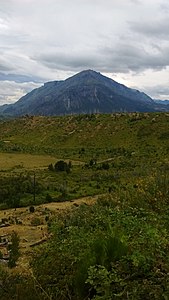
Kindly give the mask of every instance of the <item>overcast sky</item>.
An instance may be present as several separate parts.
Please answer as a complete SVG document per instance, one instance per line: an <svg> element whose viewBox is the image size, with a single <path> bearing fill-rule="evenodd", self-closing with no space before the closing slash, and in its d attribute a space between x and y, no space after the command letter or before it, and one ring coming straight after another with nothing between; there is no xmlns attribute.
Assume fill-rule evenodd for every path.
<svg viewBox="0 0 169 300"><path fill-rule="evenodd" d="M23 95L47 81L64 79L85 69L92 69L98 71L111 78L130 87L136 88L147 93L154 98L169 99L169 0L164 0L0 0L0 104L15 102Z"/></svg>

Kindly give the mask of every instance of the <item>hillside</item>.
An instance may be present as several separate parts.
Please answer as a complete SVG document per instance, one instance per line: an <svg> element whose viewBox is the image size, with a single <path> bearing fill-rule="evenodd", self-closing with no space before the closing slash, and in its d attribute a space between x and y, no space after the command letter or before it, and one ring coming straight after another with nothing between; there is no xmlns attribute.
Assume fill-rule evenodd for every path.
<svg viewBox="0 0 169 300"><path fill-rule="evenodd" d="M49 82L45 83L42 87L35 89L23 97L13 104L1 106L0 109L0 114L8 116L21 116L26 114L31 115L44 115L48 116L61 115L82 114L91 113L101 113L124 112L144 112L163 111L167 111L168 107L158 103L156 103L147 95L137 90L129 88L101 74L91 70L85 70L65 80Z"/></svg>
<svg viewBox="0 0 169 300"><path fill-rule="evenodd" d="M7 185L13 186L10 193L14 194L14 185L16 195L21 188L21 192L18 195L20 205L29 205L33 198L33 188L32 184L34 172L36 172L37 189L36 204L39 204L48 201L48 194L57 201L61 198L64 190L68 190L68 194L64 196L64 200L68 200L92 195L103 194L107 192L112 185L116 177L121 178L122 182L135 181L135 176L143 176L147 177L161 169L168 168L169 134L169 114L165 113L133 113L129 114L114 114L110 115L104 114L56 117L24 117L11 120L0 121L0 143L1 183L0 196L9 206L10 192L4 196L4 190ZM72 166L70 174L65 174L65 172L49 172L48 165L52 171L57 160L65 160L68 164L70 160ZM6 177L9 176L9 183ZM14 200L12 205L16 205Z"/></svg>
<svg viewBox="0 0 169 300"><path fill-rule="evenodd" d="M168 144L169 128L169 117L168 113L134 113L130 114L119 114L105 115L99 114L75 116L51 117L31 117L27 116L20 118L0 122L0 151L33 153L50 154L73 159L78 159L80 155L79 152L82 147L86 149L84 159L91 155L92 150L94 156L102 158L109 156L105 151L109 149L115 149L121 147L125 148L131 152L136 150L138 153L142 151L146 153L146 149L157 148L158 152L164 147L167 151Z"/></svg>
<svg viewBox="0 0 169 300"><path fill-rule="evenodd" d="M169 113L119 113L117 114L92 114L75 116L47 117L28 116L0 122L0 209L0 231L1 247L5 238L9 239L15 231L19 236L19 257L14 256L16 248L8 254L13 258L13 265L7 268L8 261L0 260L0 300L11 300L14 294L24 300L70 299L74 300L97 299L150 299L156 300L167 299L169 294L168 283L169 265L168 261L169 243L169 211L168 207L169 195ZM1 258L7 254L7 248L1 248L0 252Z"/></svg>

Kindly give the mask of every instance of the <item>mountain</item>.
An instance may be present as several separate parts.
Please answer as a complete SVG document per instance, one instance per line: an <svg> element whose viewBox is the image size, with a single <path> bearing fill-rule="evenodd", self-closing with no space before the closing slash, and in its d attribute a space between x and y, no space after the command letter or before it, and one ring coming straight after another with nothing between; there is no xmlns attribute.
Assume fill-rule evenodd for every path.
<svg viewBox="0 0 169 300"><path fill-rule="evenodd" d="M7 104L3 104L5 105L0 106L0 113L2 113L6 111L6 109L10 106Z"/></svg>
<svg viewBox="0 0 169 300"><path fill-rule="evenodd" d="M149 112L164 109L160 109L161 105L156 103L146 94L134 89L131 89L99 73L92 70L85 70L63 81L54 81L45 83L42 87L35 89L18 100L16 103L0 107L0 113L4 115L20 116L25 114L34 115L62 115L73 114L94 113L131 112L137 111L140 112Z"/></svg>
<svg viewBox="0 0 169 300"><path fill-rule="evenodd" d="M164 100L154 99L155 103L166 105L169 105L169 100Z"/></svg>

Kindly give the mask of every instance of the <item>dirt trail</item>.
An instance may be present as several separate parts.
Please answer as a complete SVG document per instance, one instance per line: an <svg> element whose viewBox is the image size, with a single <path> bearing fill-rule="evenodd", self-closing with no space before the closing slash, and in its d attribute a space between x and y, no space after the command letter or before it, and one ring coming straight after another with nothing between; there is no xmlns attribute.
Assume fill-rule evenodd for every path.
<svg viewBox="0 0 169 300"><path fill-rule="evenodd" d="M47 208L54 211L57 210L61 210L69 208L73 205L79 205L83 203L85 203L89 205L92 205L97 200L99 196L97 195L95 196L91 196L85 197L78 199L70 201L63 202L57 203L59 202L54 202L40 205L39 208Z"/></svg>
<svg viewBox="0 0 169 300"><path fill-rule="evenodd" d="M47 203L36 206L34 206L35 208L35 212L41 209L45 209L46 208L53 211L61 210L69 208L73 205L79 205L83 203L89 204L90 205L92 204L98 199L99 195L95 195L97 196L89 196L73 200L69 201L61 202L55 202ZM26 214L25 213L30 215L29 211L29 207L20 207L22 208L17 208L16 210L12 208L13 209L0 210L0 219L5 218L13 217L17 217L22 214Z"/></svg>

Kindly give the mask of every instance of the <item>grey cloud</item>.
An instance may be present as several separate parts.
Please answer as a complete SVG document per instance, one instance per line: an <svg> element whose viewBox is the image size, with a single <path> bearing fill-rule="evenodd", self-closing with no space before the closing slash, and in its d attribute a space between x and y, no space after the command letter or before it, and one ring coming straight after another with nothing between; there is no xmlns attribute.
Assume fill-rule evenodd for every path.
<svg viewBox="0 0 169 300"><path fill-rule="evenodd" d="M10 74L5 74L0 72L0 81L13 81L17 83L33 82L38 83L42 83L42 78L39 78L35 76L36 77L32 77L24 75Z"/></svg>
<svg viewBox="0 0 169 300"><path fill-rule="evenodd" d="M132 1L132 3L141 5L141 0L130 0L131 3Z"/></svg>
<svg viewBox="0 0 169 300"><path fill-rule="evenodd" d="M0 92L1 90L0 97L0 103L1 105L5 104L9 104L14 102L18 100L24 95L29 92L33 89L38 87L42 85L43 84L36 84L32 82L22 83L18 83L11 81L0 81Z"/></svg>
<svg viewBox="0 0 169 300"><path fill-rule="evenodd" d="M153 53L148 51L141 47L131 47L128 45L118 45L120 46L116 47L116 52L112 51L112 55L111 53L109 57L110 58L107 62L108 65L108 61L111 61L112 69L113 67L115 68L114 72L130 72L128 71L139 72L144 71L148 69L160 70L164 69L168 64L169 66L169 52L164 53L164 51L159 52L154 54Z"/></svg>
<svg viewBox="0 0 169 300"><path fill-rule="evenodd" d="M13 69L9 66L8 66L7 62L6 65L4 62L0 62L0 71L10 71Z"/></svg>
<svg viewBox="0 0 169 300"><path fill-rule="evenodd" d="M143 87L142 90L148 94L151 95L152 98L157 99L169 99L169 87L165 85L155 85L157 86L147 87Z"/></svg>
<svg viewBox="0 0 169 300"><path fill-rule="evenodd" d="M10 89L16 90L16 84L34 82L40 82L42 77L46 81L64 78L70 73L81 71L83 69L89 68L106 73L120 73L131 74L146 72L149 70L164 70L169 64L169 18L167 18L167 14L168 0L130 0L126 1L122 0L74 0L70 1L66 0L43 0L39 1L35 0L1 0L0 17L0 82L4 83L0 87L0 94L2 94L4 86L8 83L10 88L7 90L7 85L5 89L7 92L4 96L5 98L8 92L11 102L12 97L10 93ZM26 88L22 85L18 87L20 95L24 92ZM15 82L11 88L10 82ZM13 98L17 98L16 93Z"/></svg>
<svg viewBox="0 0 169 300"><path fill-rule="evenodd" d="M70 70L70 69L75 70L82 69L83 67L88 68L90 68L93 64L93 67L96 67L98 60L98 55L95 53L91 54L75 53L63 53L57 52L59 53L40 54L39 56L35 56L34 58L37 62L38 61L48 67L53 69Z"/></svg>
<svg viewBox="0 0 169 300"><path fill-rule="evenodd" d="M11 61L9 58L4 49L0 49L0 72L10 72L14 71L15 68L12 60L12 56L11 59Z"/></svg>
<svg viewBox="0 0 169 300"><path fill-rule="evenodd" d="M169 10L169 5L168 0L165 0L161 2L159 6L162 12L162 13L167 14L168 14Z"/></svg>
<svg viewBox="0 0 169 300"><path fill-rule="evenodd" d="M136 72L140 72L149 69L160 70L166 68L169 64L169 46L164 49L159 49L154 53L145 49L140 45L132 45L124 43L120 43L114 46L97 49L92 49L91 53L86 51L86 53L79 53L67 50L67 52L43 53L34 57L35 60L48 67L48 68L64 70L68 71L69 69L76 71L80 70L84 68L89 68L99 70L103 72L112 72L119 73L123 72L126 73L131 71Z"/></svg>
<svg viewBox="0 0 169 300"><path fill-rule="evenodd" d="M149 21L139 22L129 22L130 29L135 32L144 35L145 38L146 36L152 39L155 38L161 39L168 40L169 36L169 29L168 31L169 25L169 20L168 18L164 18L166 19L154 20L152 22L151 18Z"/></svg>

